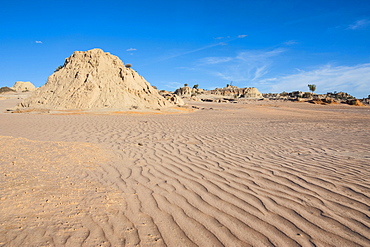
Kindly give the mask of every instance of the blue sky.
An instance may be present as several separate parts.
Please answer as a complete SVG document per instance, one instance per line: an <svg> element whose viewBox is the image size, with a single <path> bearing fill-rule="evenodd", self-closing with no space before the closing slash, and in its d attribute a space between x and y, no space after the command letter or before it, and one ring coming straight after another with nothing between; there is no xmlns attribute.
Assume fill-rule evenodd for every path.
<svg viewBox="0 0 370 247"><path fill-rule="evenodd" d="M370 94L370 0L331 1L265 0L254 1L240 0L164 0L150 1L144 0L120 1L116 0L94 1L49 1L13 1L2 2L0 10L0 86L12 86L15 81L30 81L37 86L42 86L57 67L76 50L84 51L97 47L118 56L125 63L131 63L135 69L151 83L160 89L173 90L186 83L190 85L199 84L200 88L210 89L224 86L231 83L239 87L257 87L261 92L308 91L307 84L317 84L317 93L345 91L359 98L366 97Z"/></svg>

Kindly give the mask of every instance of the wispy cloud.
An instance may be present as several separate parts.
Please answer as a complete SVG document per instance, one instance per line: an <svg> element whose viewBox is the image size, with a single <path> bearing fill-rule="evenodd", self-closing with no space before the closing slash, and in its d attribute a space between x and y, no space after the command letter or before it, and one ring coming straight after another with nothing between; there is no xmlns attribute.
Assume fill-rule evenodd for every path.
<svg viewBox="0 0 370 247"><path fill-rule="evenodd" d="M246 37L248 35L239 35L239 36L232 38L229 37L231 36L226 37L222 37L214 38L219 40L224 39L226 39L221 42L216 43L208 45L192 50L187 51L169 56L163 58L158 61L163 61L175 58L181 56L191 54L200 51L215 47L219 46L223 46L228 44L228 43L238 39Z"/></svg>
<svg viewBox="0 0 370 247"><path fill-rule="evenodd" d="M229 39L230 37L231 36L227 36L225 37L219 37L213 38L217 40L225 39Z"/></svg>
<svg viewBox="0 0 370 247"><path fill-rule="evenodd" d="M223 42L218 43L205 46L192 50L187 51L180 53L179 53L165 57L161 59L159 59L159 61L163 61L171 59L185 55L193 53L207 49L214 47L219 46L223 44Z"/></svg>
<svg viewBox="0 0 370 247"><path fill-rule="evenodd" d="M234 59L231 57L205 57L207 58L200 59L200 63L203 64L217 64L231 61L232 60Z"/></svg>
<svg viewBox="0 0 370 247"><path fill-rule="evenodd" d="M219 37L213 38L217 40L225 39L229 39L232 37L230 36L224 36L226 37L221 36ZM244 35L239 35L235 38L231 39L233 40L241 38L244 38L248 36L249 35L242 34Z"/></svg>
<svg viewBox="0 0 370 247"><path fill-rule="evenodd" d="M279 76L280 72L277 75L275 70L284 53L288 51L287 49L279 48L271 50L248 50L240 52L231 57L208 57L198 60L198 69L226 81L232 81L242 86L256 86L261 92L304 91L308 91L307 84L317 84L317 93L322 93L338 91L343 91L349 93L354 96L360 98L370 96L370 63L361 64L352 66L335 66L331 65L319 66L309 70L296 69L293 73Z"/></svg>
<svg viewBox="0 0 370 247"><path fill-rule="evenodd" d="M368 27L370 25L370 21L367 17L366 19L362 19L358 20L352 24L347 27L347 29L354 30L362 29Z"/></svg>
<svg viewBox="0 0 370 247"><path fill-rule="evenodd" d="M224 80L236 82L241 83L255 83L264 76L269 73L272 64L275 57L278 57L281 53L285 52L285 49L279 48L272 50L248 50L240 52L233 57L208 57L201 59L198 61L201 68L203 68L208 73L214 76L222 78Z"/></svg>
<svg viewBox="0 0 370 247"><path fill-rule="evenodd" d="M268 70L267 72L267 65L263 65L263 66L256 68L254 75L254 78L251 80L254 81L259 78L260 78L266 74L267 74Z"/></svg>
<svg viewBox="0 0 370 247"><path fill-rule="evenodd" d="M261 62L262 63L266 63L269 58L274 57L284 52L286 50L282 48L278 48L270 51L256 50L250 50L242 52L239 53L236 58L243 61L250 63L257 63Z"/></svg>
<svg viewBox="0 0 370 247"><path fill-rule="evenodd" d="M134 48L130 48L125 51L136 51L138 49Z"/></svg>
<svg viewBox="0 0 370 247"><path fill-rule="evenodd" d="M35 43L40 44L44 43L41 41L35 41Z"/></svg>
<svg viewBox="0 0 370 247"><path fill-rule="evenodd" d="M282 44L289 46L295 45L299 43L298 42L294 40L290 40L285 42Z"/></svg>
<svg viewBox="0 0 370 247"><path fill-rule="evenodd" d="M335 66L327 65L308 71L299 71L298 73L285 76L265 79L260 81L262 87L260 91L267 92L272 92L293 91L297 90L304 91L308 91L307 84L316 84L318 93L323 93L337 91L343 91L351 94L357 97L367 97L370 93L369 84L370 86L370 63L369 63L352 66Z"/></svg>
<svg viewBox="0 0 370 247"><path fill-rule="evenodd" d="M168 90L172 91L179 88L184 86L184 83L176 82L162 82L163 85L164 83L164 87Z"/></svg>

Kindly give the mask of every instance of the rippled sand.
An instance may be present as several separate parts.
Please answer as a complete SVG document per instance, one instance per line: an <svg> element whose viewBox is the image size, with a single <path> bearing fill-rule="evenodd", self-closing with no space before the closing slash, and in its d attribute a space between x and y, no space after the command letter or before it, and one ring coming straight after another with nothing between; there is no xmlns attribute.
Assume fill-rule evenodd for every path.
<svg viewBox="0 0 370 247"><path fill-rule="evenodd" d="M192 113L151 115L129 114L99 115L90 114L78 115L20 114L0 113L0 184L0 246L251 246L370 246L370 138L370 107L363 107L310 105L306 103L253 102L249 104L223 104L197 103L200 110Z"/></svg>

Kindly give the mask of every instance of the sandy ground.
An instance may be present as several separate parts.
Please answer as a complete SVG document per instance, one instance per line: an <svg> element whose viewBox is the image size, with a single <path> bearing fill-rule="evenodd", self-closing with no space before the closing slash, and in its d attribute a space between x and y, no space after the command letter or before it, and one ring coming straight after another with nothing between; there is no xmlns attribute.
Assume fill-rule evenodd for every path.
<svg viewBox="0 0 370 247"><path fill-rule="evenodd" d="M18 98L0 100L0 246L370 246L370 107L332 106L312 105L307 103L255 102L248 104L229 104L195 103L201 109L193 113L173 114L57 115L4 113L5 109L17 102Z"/></svg>

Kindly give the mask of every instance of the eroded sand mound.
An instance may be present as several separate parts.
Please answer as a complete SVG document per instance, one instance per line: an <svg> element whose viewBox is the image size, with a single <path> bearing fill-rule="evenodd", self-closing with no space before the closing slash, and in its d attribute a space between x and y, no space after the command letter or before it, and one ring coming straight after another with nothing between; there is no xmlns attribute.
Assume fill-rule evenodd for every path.
<svg viewBox="0 0 370 247"><path fill-rule="evenodd" d="M33 91L37 88L30 82L17 81L17 83L16 81L12 88L17 91Z"/></svg>
<svg viewBox="0 0 370 247"><path fill-rule="evenodd" d="M46 84L37 90L32 96L21 103L21 107L40 109L53 109L57 110L76 109L155 109L173 105L165 99L141 76L137 72L130 68L126 68L121 60L116 56L104 52L100 49L93 49L85 52L77 51L67 58L63 67L50 76Z"/></svg>
<svg viewBox="0 0 370 247"><path fill-rule="evenodd" d="M213 90L208 91L209 94L219 95L226 96L235 96L247 98L262 98L262 94L259 92L257 88L251 87L243 88L239 88L235 86L230 86L230 85L224 88L217 88Z"/></svg>

